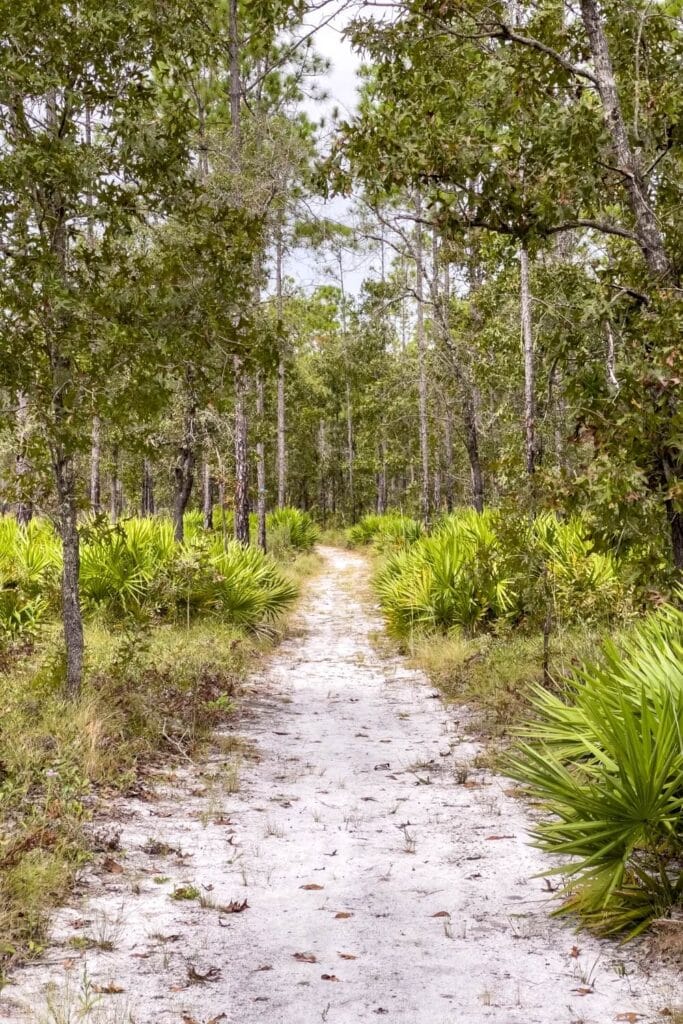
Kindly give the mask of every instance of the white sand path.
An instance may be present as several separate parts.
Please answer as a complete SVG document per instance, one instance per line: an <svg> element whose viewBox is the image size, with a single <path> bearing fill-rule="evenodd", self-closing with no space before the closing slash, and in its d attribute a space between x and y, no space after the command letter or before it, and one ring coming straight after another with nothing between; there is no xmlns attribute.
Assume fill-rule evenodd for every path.
<svg viewBox="0 0 683 1024"><path fill-rule="evenodd" d="M71 902L56 917L53 943L38 962L16 973L13 984L0 993L0 1020L106 1024L205 1024L222 1020L234 1024L346 1024L383 1019L394 1024L607 1024L613 1020L667 1022L661 1011L681 1000L676 974L652 963L651 975L642 948L598 941L551 917L545 882L533 876L550 865L527 841L528 812L502 779L474 768L464 786L455 769L472 760L478 748L467 733L468 713L443 706L422 674L378 650L372 637L382 626L367 594L367 562L356 553L323 548L324 569L309 585L296 628L249 685L238 729L259 755L243 761L239 793L229 792L233 771L219 755L161 785L157 800L116 800L109 823L121 829L121 851L111 854L124 873L103 870L104 854L86 871ZM85 933L114 949L74 950L68 940ZM170 893L180 885L196 885L205 902L171 900ZM142 850L150 837L182 852L163 856ZM224 913L214 906L248 900L242 913ZM94 986L124 991L95 994Z"/></svg>

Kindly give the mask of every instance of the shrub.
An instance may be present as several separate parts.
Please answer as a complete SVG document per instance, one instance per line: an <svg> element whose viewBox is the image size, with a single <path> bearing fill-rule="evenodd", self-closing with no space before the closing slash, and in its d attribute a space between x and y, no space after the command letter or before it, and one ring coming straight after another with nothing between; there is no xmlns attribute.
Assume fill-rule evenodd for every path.
<svg viewBox="0 0 683 1024"><path fill-rule="evenodd" d="M470 632L505 624L539 625L549 615L564 622L595 621L608 616L623 602L626 590L614 556L595 552L579 519L564 523L549 513L529 522L520 517L511 522L501 512L461 510L444 519L430 537L424 537L389 560L376 576L376 589L391 632L402 637L414 632L446 631L457 626Z"/></svg>
<svg viewBox="0 0 683 1024"><path fill-rule="evenodd" d="M567 898L560 912L576 911L589 926L606 933L627 930L632 936L683 901L683 612L668 607L645 621L619 651L611 642L605 644L602 660L576 671L563 694L553 694L538 686L532 697L537 717L522 730L527 738L511 761L509 770L553 816L532 832L539 847L564 859L557 871L571 876L561 893Z"/></svg>
<svg viewBox="0 0 683 1024"><path fill-rule="evenodd" d="M350 546L363 546L373 543L379 551L386 553L407 548L418 541L423 535L422 525L417 521L400 513L389 513L384 515L368 514L347 531L347 540Z"/></svg>
<svg viewBox="0 0 683 1024"><path fill-rule="evenodd" d="M309 513L293 508L286 507L274 511L267 516L267 534L269 546L275 551L288 548L292 548L298 551L310 551L318 540L319 530Z"/></svg>

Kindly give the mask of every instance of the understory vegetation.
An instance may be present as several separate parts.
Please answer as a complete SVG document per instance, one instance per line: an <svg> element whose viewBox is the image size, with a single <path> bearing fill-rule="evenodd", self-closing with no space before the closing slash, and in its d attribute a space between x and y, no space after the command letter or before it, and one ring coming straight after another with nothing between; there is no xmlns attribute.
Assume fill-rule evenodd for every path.
<svg viewBox="0 0 683 1024"><path fill-rule="evenodd" d="M542 513L533 518L514 516L508 508L481 513L463 509L437 522L431 531L406 543L402 550L387 554L396 531L396 515L383 519L373 516L347 535L353 545L371 535L379 556L373 582L388 628L452 699L469 701L483 712L485 730L507 738L497 762L519 782L548 815L531 833L540 847L559 858L555 872L563 876L561 913L572 912L595 931L632 935L683 905L683 612L669 604L641 617L645 592L632 562L598 546L585 522Z"/></svg>
<svg viewBox="0 0 683 1024"><path fill-rule="evenodd" d="M156 761L169 765L194 754L234 708L240 684L254 658L278 637L279 622L296 597L299 579L315 567L311 549L317 530L306 514L284 508L270 519L273 540L277 542L279 559L223 538L220 517L212 534L201 530L201 517L186 515L184 544L175 543L171 521L162 517L121 521L87 520L82 525L81 587L84 605L86 658L82 696L77 704L65 697L63 651L58 624L61 547L49 521L35 519L25 528L8 516L0 520L0 655L3 673L0 754L0 974L5 964L40 951L52 904L65 894L76 870L89 855L94 839L87 822L107 795L144 784L145 769Z"/></svg>

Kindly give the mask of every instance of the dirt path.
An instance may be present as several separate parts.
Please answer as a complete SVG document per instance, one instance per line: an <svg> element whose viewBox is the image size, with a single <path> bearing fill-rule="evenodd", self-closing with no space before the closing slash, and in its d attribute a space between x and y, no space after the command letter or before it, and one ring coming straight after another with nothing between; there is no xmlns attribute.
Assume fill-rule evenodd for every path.
<svg viewBox="0 0 683 1024"><path fill-rule="evenodd" d="M380 623L367 605L365 560L353 553L324 549L325 571L313 581L300 618L300 631L277 650L261 679L255 679L241 731L259 755L244 759L238 793L234 752L177 775L156 800L118 803L111 812L122 833L120 851L105 854L86 872L74 901L57 918L53 945L39 963L23 971L0 996L0 1020L156 1024L202 1024L222 1020L236 1024L351 1024L383 1018L396 1024L551 1023L668 1020L660 1011L676 1003L674 976L660 970L652 979L632 959L639 951L593 940L549 918L545 882L531 877L548 864L526 844L524 806L506 792L506 781L474 770L464 786L457 770L471 761L478 748L463 735L466 722L436 700L426 680L398 659L380 656L371 640ZM173 900L170 895L181 886L197 888L202 900ZM249 907L236 913L227 910L246 899Z"/></svg>

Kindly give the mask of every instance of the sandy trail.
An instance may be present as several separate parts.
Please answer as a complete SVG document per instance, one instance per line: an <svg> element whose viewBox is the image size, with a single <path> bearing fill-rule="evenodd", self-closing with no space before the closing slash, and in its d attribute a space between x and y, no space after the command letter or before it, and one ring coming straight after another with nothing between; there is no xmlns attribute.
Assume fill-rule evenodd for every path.
<svg viewBox="0 0 683 1024"><path fill-rule="evenodd" d="M378 654L371 635L382 626L368 604L365 561L354 553L323 548L324 570L310 585L296 634L281 645L249 689L240 730L259 755L243 760L240 790L235 793L232 757L220 756L161 785L156 800L117 801L110 818L122 832L120 851L103 855L84 874L71 904L58 914L51 948L0 995L0 1019L18 1021L202 1024L222 1020L239 1024L349 1024L381 1018L400 1024L552 1023L667 1020L660 1012L676 1003L676 977L662 968L648 976L641 950L575 935L570 925L551 920L545 883L532 877L549 864L525 842L525 807L506 791L506 780L472 769L464 786L457 767L472 760L478 749L466 732L467 717L443 706L423 676L397 658ZM204 899L173 900L173 890L194 885ZM111 948L73 949L79 935ZM181 853L143 851L149 839ZM248 907L238 914L217 908L247 899ZM107 855L124 869L104 870Z"/></svg>

